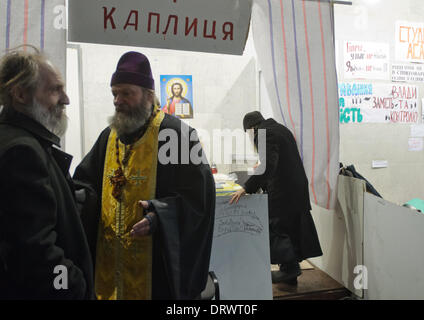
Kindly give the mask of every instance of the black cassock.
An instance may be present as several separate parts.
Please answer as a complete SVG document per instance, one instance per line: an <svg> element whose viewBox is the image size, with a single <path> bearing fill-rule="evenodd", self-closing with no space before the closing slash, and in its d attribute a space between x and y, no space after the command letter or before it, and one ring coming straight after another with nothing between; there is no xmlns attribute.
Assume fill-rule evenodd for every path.
<svg viewBox="0 0 424 320"><path fill-rule="evenodd" d="M265 173L261 175L254 175L249 178L244 186L247 193L254 193L261 187L267 190L268 196L269 224L271 263L276 264L283 264L302 260L307 258L321 256L322 252L314 223L310 212L311 208L309 196L308 181L298 150L295 139L292 134L287 128L270 118L261 122L257 129L266 129L266 161L259 145L259 156L261 160L260 170ZM258 141L256 136L255 141L256 146Z"/></svg>
<svg viewBox="0 0 424 320"><path fill-rule="evenodd" d="M158 160L157 173L156 199L139 199L152 201L157 213L158 225L153 235L152 299L196 299L205 287L208 275L213 233L215 202L215 185L211 170L207 163L193 163L190 159L188 164L163 164ZM87 235L94 262L96 261L96 251L98 226L101 215L101 201L104 165L110 128L106 128L101 134L91 150L76 169L74 176L74 182L79 188L84 187L88 192L81 216ZM196 132L175 117L166 114L160 126L160 132L165 129L172 129L178 134L179 157L187 161L189 149L196 152L198 156L203 154ZM158 150L169 141L169 137L164 141L158 141Z"/></svg>

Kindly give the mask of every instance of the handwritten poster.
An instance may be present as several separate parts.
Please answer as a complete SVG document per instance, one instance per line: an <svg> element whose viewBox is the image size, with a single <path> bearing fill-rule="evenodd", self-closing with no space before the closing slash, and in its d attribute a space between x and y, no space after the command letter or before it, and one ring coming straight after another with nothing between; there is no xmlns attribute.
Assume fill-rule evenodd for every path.
<svg viewBox="0 0 424 320"><path fill-rule="evenodd" d="M389 44L384 43L353 41L344 41L344 79L378 79L389 80Z"/></svg>
<svg viewBox="0 0 424 320"><path fill-rule="evenodd" d="M392 67L392 81L397 82L424 82L424 65L416 64L393 64Z"/></svg>
<svg viewBox="0 0 424 320"><path fill-rule="evenodd" d="M193 98L192 75L160 75L161 83L161 104L162 110L166 113L173 115L180 118L185 118L189 119L193 118Z"/></svg>
<svg viewBox="0 0 424 320"><path fill-rule="evenodd" d="M353 82L351 83L339 83L339 95L340 123L418 123L421 118L418 105L418 88L414 85L375 83L365 83Z"/></svg>
<svg viewBox="0 0 424 320"><path fill-rule="evenodd" d="M261 194L243 196L237 204L229 205L230 196L220 196L216 198L215 222L210 265L210 270L215 272L219 282L221 300L273 300L270 264L270 256L268 222L268 214L267 195Z"/></svg>
<svg viewBox="0 0 424 320"><path fill-rule="evenodd" d="M424 63L424 23L411 22L403 21L396 21L395 40L395 45L396 59L400 61L419 62Z"/></svg>

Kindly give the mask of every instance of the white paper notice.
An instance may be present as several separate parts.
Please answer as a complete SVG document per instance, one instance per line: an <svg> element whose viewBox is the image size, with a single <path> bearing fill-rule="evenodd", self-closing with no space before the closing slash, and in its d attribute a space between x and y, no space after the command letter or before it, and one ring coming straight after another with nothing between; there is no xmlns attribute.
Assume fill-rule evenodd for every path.
<svg viewBox="0 0 424 320"><path fill-rule="evenodd" d="M344 41L344 75L345 79L378 79L389 80L389 55L390 49L389 44L385 43L366 42L354 41Z"/></svg>
<svg viewBox="0 0 424 320"><path fill-rule="evenodd" d="M422 137L413 137L408 139L408 151L422 151L423 149L424 141Z"/></svg>
<svg viewBox="0 0 424 320"><path fill-rule="evenodd" d="M372 168L384 168L388 167L388 161L386 160L373 160L372 163Z"/></svg>
<svg viewBox="0 0 424 320"><path fill-rule="evenodd" d="M392 81L399 82L424 82L424 66L419 64L392 64Z"/></svg>
<svg viewBox="0 0 424 320"><path fill-rule="evenodd" d="M413 137L424 137L424 125L422 124L418 125L411 125L411 129L410 136Z"/></svg>

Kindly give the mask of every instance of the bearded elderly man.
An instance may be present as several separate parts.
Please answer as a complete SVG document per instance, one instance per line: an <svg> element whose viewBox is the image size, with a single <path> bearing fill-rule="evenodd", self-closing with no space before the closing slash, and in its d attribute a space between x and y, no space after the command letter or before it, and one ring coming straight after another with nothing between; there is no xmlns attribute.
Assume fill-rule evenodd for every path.
<svg viewBox="0 0 424 320"><path fill-rule="evenodd" d="M58 72L46 58L34 48L36 53L28 53L18 50L6 54L0 62L0 103L3 107L0 120L0 299L85 299L94 298L92 266L88 245L75 203L72 183L68 171L72 157L58 149L61 135L66 131L67 120L64 110L69 101L64 89L64 84Z"/></svg>
<svg viewBox="0 0 424 320"><path fill-rule="evenodd" d="M142 53L127 52L120 59L111 80L112 93L116 112L110 120L110 126L103 131L89 153L77 168L73 180L87 190L87 201L82 217L95 263L95 289L98 299L197 299L205 286L207 280L212 241L215 203L215 184L208 164L194 130L175 117L161 111L154 92L154 83L149 61ZM90 201L95 204L90 208Z"/></svg>

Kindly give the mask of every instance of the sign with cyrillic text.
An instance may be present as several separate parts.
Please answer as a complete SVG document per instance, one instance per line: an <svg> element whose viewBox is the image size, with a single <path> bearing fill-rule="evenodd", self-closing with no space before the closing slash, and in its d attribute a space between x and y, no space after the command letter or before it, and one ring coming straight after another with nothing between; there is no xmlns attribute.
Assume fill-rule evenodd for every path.
<svg viewBox="0 0 424 320"><path fill-rule="evenodd" d="M389 45L386 43L366 42L356 41L344 41L344 75L345 79L376 79L389 80Z"/></svg>
<svg viewBox="0 0 424 320"><path fill-rule="evenodd" d="M69 41L158 48L242 55L244 50L250 23L252 0L159 0L151 1L129 0L71 0L69 4Z"/></svg>
<svg viewBox="0 0 424 320"><path fill-rule="evenodd" d="M340 118L340 123L419 123L421 118L419 113L418 100L418 87L413 85L376 83L365 83L353 82L351 83L339 83L339 96Z"/></svg>
<svg viewBox="0 0 424 320"><path fill-rule="evenodd" d="M424 23L420 23L401 21L397 21L396 24L395 41L396 59L400 61L419 62L424 63Z"/></svg>
<svg viewBox="0 0 424 320"><path fill-rule="evenodd" d="M424 65L420 64L415 64L409 63L411 64L392 64L392 81L397 82L424 82Z"/></svg>

